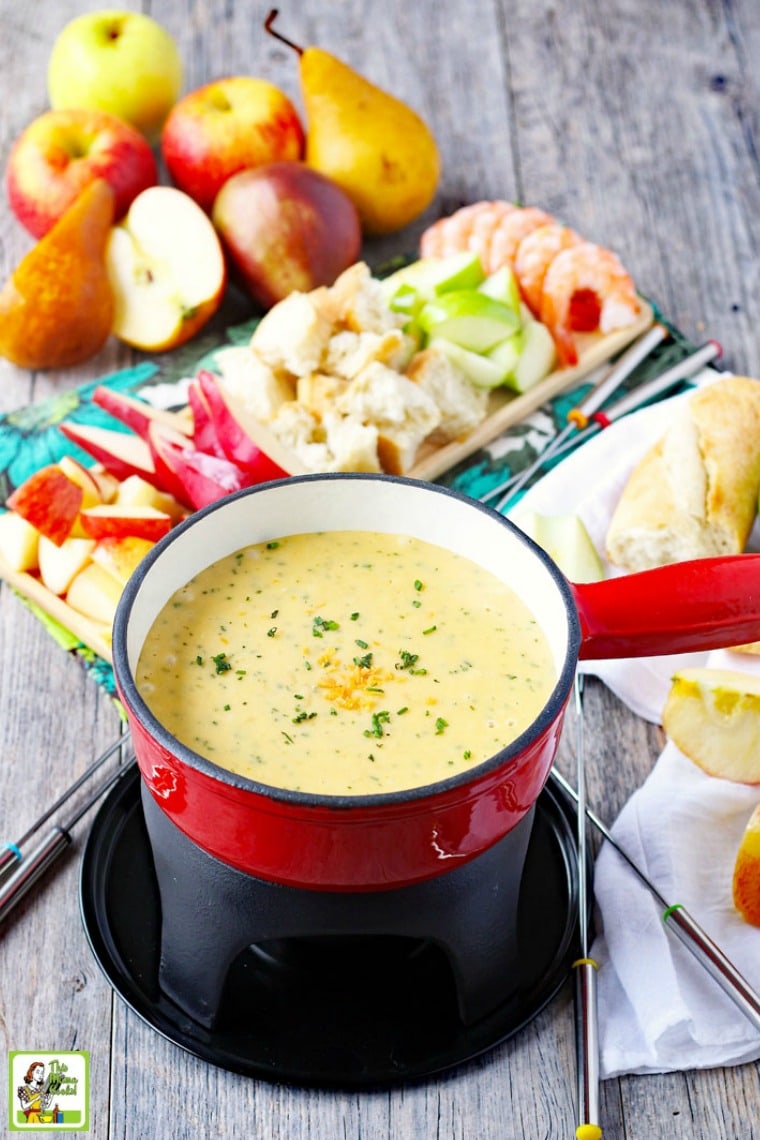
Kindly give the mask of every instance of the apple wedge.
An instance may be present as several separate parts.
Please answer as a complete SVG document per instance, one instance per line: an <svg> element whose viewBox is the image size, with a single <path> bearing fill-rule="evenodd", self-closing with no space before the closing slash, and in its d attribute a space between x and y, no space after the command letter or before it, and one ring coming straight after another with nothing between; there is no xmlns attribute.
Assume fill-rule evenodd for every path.
<svg viewBox="0 0 760 1140"><path fill-rule="evenodd" d="M57 545L42 534L39 541L38 557L40 576L43 583L53 594L64 595L75 575L86 565L95 546L95 542L90 538L67 537L61 545Z"/></svg>
<svg viewBox="0 0 760 1140"><path fill-rule="evenodd" d="M226 495L250 486L257 481L253 475L228 459L200 451L182 437L154 423L149 428L149 442L159 468L167 473L182 489L183 501L187 501L193 509L198 509L217 501Z"/></svg>
<svg viewBox="0 0 760 1140"><path fill-rule="evenodd" d="M14 490L7 500L7 506L18 514L59 547L69 535L76 520L83 498L83 489L67 477L56 463L39 469Z"/></svg>
<svg viewBox="0 0 760 1140"><path fill-rule="evenodd" d="M0 556L13 571L24 572L37 569L38 563L38 548L40 533L35 527L19 514L9 510L0 515Z"/></svg>
<svg viewBox="0 0 760 1140"><path fill-rule="evenodd" d="M754 810L746 826L737 852L733 876L732 889L734 905L747 923L760 927L760 803Z"/></svg>
<svg viewBox="0 0 760 1140"><path fill-rule="evenodd" d="M191 382L188 391L188 401L193 417L193 426L192 439L196 446L202 451L222 457L226 457L226 453L220 442L213 422L208 404L197 378Z"/></svg>
<svg viewBox="0 0 760 1140"><path fill-rule="evenodd" d="M91 561L100 566L120 582L125 585L147 553L154 547L155 543L147 539L131 535L120 538L106 538L96 544L91 555Z"/></svg>
<svg viewBox="0 0 760 1140"><path fill-rule="evenodd" d="M443 338L475 353L485 353L520 329L520 315L499 301L478 290L458 290L445 293L426 303L417 316L421 329L431 337Z"/></svg>
<svg viewBox="0 0 760 1140"><path fill-rule="evenodd" d="M709 775L747 784L760 784L760 677L734 670L693 667L675 671L662 716L663 727L671 740L682 752Z"/></svg>
<svg viewBox="0 0 760 1140"><path fill-rule="evenodd" d="M153 186L144 191L135 198L124 220L112 229L106 249L106 264L114 298L115 310L112 331L122 341L143 351L162 351L177 347L195 335L219 308L226 283L226 264L220 240L209 217L187 194L170 186Z"/></svg>
<svg viewBox="0 0 760 1140"><path fill-rule="evenodd" d="M170 516L173 523L181 521L187 515L187 509L171 495L158 489L152 484L137 475L132 475L119 484L113 501L116 505L127 507L149 506Z"/></svg>
<svg viewBox="0 0 760 1140"><path fill-rule="evenodd" d="M63 456L59 461L58 466L70 480L81 488L83 493L81 508L87 508L103 502L101 488L96 479L84 465L71 456Z"/></svg>
<svg viewBox="0 0 760 1140"><path fill-rule="evenodd" d="M192 434L192 424L189 418L177 413L154 407L145 401L99 384L94 390L91 397L93 402L130 428L140 437L145 438L150 422L156 421L171 427L180 432L188 435Z"/></svg>
<svg viewBox="0 0 760 1140"><path fill-rule="evenodd" d="M155 484L156 473L148 444L135 434L95 426L72 423L63 421L59 426L62 433L72 442L76 444L102 464L104 468L118 480L122 481L132 475L137 475Z"/></svg>
<svg viewBox="0 0 760 1140"><path fill-rule="evenodd" d="M111 627L123 589L122 583L100 565L91 561L73 578L66 594L66 601L68 605L94 622Z"/></svg>
<svg viewBox="0 0 760 1140"><path fill-rule="evenodd" d="M517 526L547 552L570 582L578 583L598 581L604 577L602 562L586 528L579 516L572 514L550 516L531 511L517 509L512 518Z"/></svg>
<svg viewBox="0 0 760 1140"><path fill-rule="evenodd" d="M90 538L97 541L107 538L120 538L129 535L155 542L167 534L173 525L171 516L148 505L141 506L113 504L103 504L80 512L79 518L83 529Z"/></svg>
<svg viewBox="0 0 760 1140"><path fill-rule="evenodd" d="M273 437L266 440L268 450L263 449L258 440L264 438L260 425L223 388L214 374L202 369L196 379L209 412L216 436L230 461L242 467L251 474L255 483L281 478L293 473L297 461Z"/></svg>

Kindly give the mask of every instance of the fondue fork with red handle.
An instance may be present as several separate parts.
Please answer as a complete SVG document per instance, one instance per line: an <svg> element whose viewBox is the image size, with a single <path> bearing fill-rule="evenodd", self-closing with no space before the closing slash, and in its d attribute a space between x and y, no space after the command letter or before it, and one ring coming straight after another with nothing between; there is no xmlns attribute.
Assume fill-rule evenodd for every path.
<svg viewBox="0 0 760 1140"><path fill-rule="evenodd" d="M617 841L609 830L590 808L586 807L585 816L638 877L663 909L662 917L665 925L680 941L731 999L756 1029L760 1031L760 997L720 948L705 932L681 903L669 904L656 887ZM572 799L578 802L577 792L555 767L552 771L552 777Z"/></svg>

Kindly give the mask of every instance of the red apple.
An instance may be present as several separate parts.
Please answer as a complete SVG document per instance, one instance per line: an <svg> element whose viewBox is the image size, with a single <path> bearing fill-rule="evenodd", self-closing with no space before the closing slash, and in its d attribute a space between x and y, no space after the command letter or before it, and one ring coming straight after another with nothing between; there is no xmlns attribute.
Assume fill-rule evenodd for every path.
<svg viewBox="0 0 760 1140"><path fill-rule="evenodd" d="M86 467L73 457L66 455L60 459L58 465L63 472L70 480L81 488L83 492L83 496L80 509L85 509L103 502L103 497L101 487L97 480Z"/></svg>
<svg viewBox="0 0 760 1140"><path fill-rule="evenodd" d="M123 221L111 230L106 250L106 264L114 301L113 335L132 346L145 351L162 351L182 345L203 327L221 305L226 281L226 264L220 240L208 216L187 194L170 186L155 186L147 189L135 199Z"/></svg>
<svg viewBox="0 0 760 1140"><path fill-rule="evenodd" d="M155 542L168 533L172 526L171 516L151 506L109 504L96 506L80 512L80 520L84 531L89 537L98 541L108 538L119 538L131 536Z"/></svg>
<svg viewBox="0 0 760 1140"><path fill-rule="evenodd" d="M215 432L229 460L251 473L255 482L263 482L296 473L293 469L297 461L283 448L268 429L250 416L224 391L216 376L202 369L195 378L207 406ZM258 441L264 441L268 450L263 450Z"/></svg>
<svg viewBox="0 0 760 1140"><path fill-rule="evenodd" d="M36 118L20 136L11 151L6 168L6 189L11 208L17 218L34 237L42 238L63 215L85 187L100 177L112 186L115 197L115 218L123 216L138 193L158 182L157 164L149 144L135 128L107 113L93 110L70 109L49 111Z"/></svg>
<svg viewBox="0 0 760 1140"><path fill-rule="evenodd" d="M181 442L157 424L152 424L149 430L149 439L159 462L167 469L184 489L184 497L194 509L199 509L222 498L226 495L249 486L258 481L254 476L229 460L199 450L180 437Z"/></svg>
<svg viewBox="0 0 760 1140"><path fill-rule="evenodd" d="M171 110L162 131L161 148L168 171L175 184L206 210L210 210L218 192L226 180L240 170L283 159L294 160L301 158L304 150L304 132L296 110L285 94L274 85L262 79L248 76L235 76L216 80L185 95Z"/></svg>
<svg viewBox="0 0 760 1140"><path fill-rule="evenodd" d="M100 566L124 585L127 582L139 564L156 543L130 534L120 538L105 538L96 545L91 555L92 562Z"/></svg>
<svg viewBox="0 0 760 1140"><path fill-rule="evenodd" d="M97 385L92 394L92 401L144 438L147 434L148 426L151 420L156 420L187 434L191 434L192 426L189 420L176 413L157 408L142 400L103 385Z"/></svg>
<svg viewBox="0 0 760 1140"><path fill-rule="evenodd" d="M150 450L146 442L135 434L70 422L63 422L58 426L67 439L76 444L101 463L110 474L120 481L131 475L139 475L147 481L156 484L156 473Z"/></svg>
<svg viewBox="0 0 760 1140"><path fill-rule="evenodd" d="M22 517L56 545L61 546L70 533L75 522L83 499L83 489L68 478L58 465L52 464L39 469L13 491L7 500L7 506Z"/></svg>
<svg viewBox="0 0 760 1140"><path fill-rule="evenodd" d="M268 308L294 290L306 292L323 285L332 285L340 274L359 259L362 239L359 215L351 199L338 185L313 169L299 162L283 161L245 170L231 177L221 189L214 203L212 217L230 259L248 292L263 308Z"/></svg>

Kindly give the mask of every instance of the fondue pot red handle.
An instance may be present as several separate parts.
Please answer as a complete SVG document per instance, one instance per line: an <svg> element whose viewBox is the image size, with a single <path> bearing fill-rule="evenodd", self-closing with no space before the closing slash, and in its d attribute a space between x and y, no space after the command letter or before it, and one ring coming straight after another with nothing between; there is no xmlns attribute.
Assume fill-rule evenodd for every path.
<svg viewBox="0 0 760 1140"><path fill-rule="evenodd" d="M578 657L588 659L658 655L720 648L760 640L760 554L741 554L679 563L594 583L571 584L580 622L582 639Z"/></svg>

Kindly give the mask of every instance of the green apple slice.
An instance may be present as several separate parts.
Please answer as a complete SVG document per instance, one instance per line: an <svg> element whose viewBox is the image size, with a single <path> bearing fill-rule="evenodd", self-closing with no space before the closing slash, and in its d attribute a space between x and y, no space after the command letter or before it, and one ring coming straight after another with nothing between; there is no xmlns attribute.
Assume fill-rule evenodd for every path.
<svg viewBox="0 0 760 1140"><path fill-rule="evenodd" d="M437 348L446 353L450 360L461 368L468 378L475 386L488 389L496 388L504 384L505 374L502 368L487 357L471 351L451 341L444 338L435 337L429 341L429 348Z"/></svg>
<svg viewBox="0 0 760 1140"><path fill-rule="evenodd" d="M421 327L429 335L446 339L474 352L486 352L505 339L519 328L519 318L513 311L501 303L476 290L458 290L445 293L425 304L420 311L418 319Z"/></svg>
<svg viewBox="0 0 760 1140"><path fill-rule="evenodd" d="M488 359L497 365L503 371L504 383L511 387L514 387L514 372L521 357L524 345L523 330L519 330L500 342L486 354Z"/></svg>
<svg viewBox="0 0 760 1140"><path fill-rule="evenodd" d="M506 380L508 386L521 393L526 392L548 376L554 368L556 360L556 345L547 327L539 322L532 320L523 325L521 333L522 341L522 348L518 361Z"/></svg>
<svg viewBox="0 0 760 1140"><path fill-rule="evenodd" d="M444 258L432 258L420 259L403 267L383 280L383 292L390 305L403 285L416 291L423 302L444 293L454 290L476 289L484 280L485 276L479 256L467 250Z"/></svg>
<svg viewBox="0 0 760 1140"><path fill-rule="evenodd" d="M516 277L512 269L505 265L491 274L478 286L478 290L505 305L521 317L521 296Z"/></svg>
<svg viewBox="0 0 760 1140"><path fill-rule="evenodd" d="M579 516L572 514L550 516L531 511L518 509L512 517L517 526L546 551L569 580L576 583L599 581L604 578L603 565L586 528Z"/></svg>

